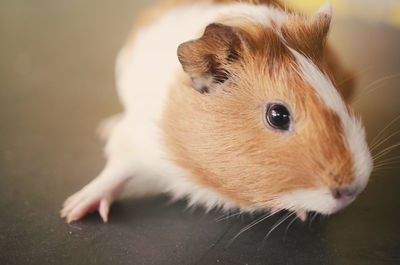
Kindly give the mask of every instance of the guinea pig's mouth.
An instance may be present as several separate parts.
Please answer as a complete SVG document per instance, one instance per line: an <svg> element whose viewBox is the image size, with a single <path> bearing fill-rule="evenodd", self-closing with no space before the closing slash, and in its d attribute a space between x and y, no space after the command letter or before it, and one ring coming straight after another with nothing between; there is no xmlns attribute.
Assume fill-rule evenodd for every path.
<svg viewBox="0 0 400 265"><path fill-rule="evenodd" d="M344 208L350 204L355 200L357 194L346 194L342 191L338 191L336 190L332 191L324 188L318 189L297 190L293 191L282 194L277 198L278 206L279 208L293 211L297 216L300 219L304 221L307 219L307 212L314 212L325 215L329 215L334 213Z"/></svg>

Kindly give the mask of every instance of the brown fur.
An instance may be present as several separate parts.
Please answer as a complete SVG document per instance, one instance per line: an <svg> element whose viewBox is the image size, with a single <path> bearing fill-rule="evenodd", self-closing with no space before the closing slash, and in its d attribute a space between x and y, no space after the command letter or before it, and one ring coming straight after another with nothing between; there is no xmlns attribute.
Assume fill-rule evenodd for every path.
<svg viewBox="0 0 400 265"><path fill-rule="evenodd" d="M180 72L175 84L171 87L161 126L165 134L165 144L173 155L172 160L192 173L193 180L203 185L214 189L244 206L263 207L273 206L277 194L293 190L326 187L331 189L353 182L353 159L342 139L343 130L339 117L319 100L314 91L298 74L291 66L294 62L294 58L272 30L259 25L246 23L242 25L232 25L242 44L234 46L239 58L229 61L220 59L226 57L226 49L221 49L221 43L208 38L208 44L203 43L204 38L189 44L193 50L189 53L182 53L180 58L184 68L189 75ZM322 63L326 30L320 19L309 21L293 15L292 21L285 26L285 33L289 40L300 52L313 59L324 71L328 64ZM267 100L281 99L290 106L294 123L293 131L288 134L279 133L266 127L263 121L263 105ZM201 94L193 88L190 77L203 74L213 74L207 64L210 58L217 58L221 68L230 76L225 82L214 82L213 85L219 93ZM310 37L311 29L320 29L318 39ZM199 57L206 61L199 64ZM221 35L227 33L221 27ZM304 23L308 23L303 31Z"/></svg>

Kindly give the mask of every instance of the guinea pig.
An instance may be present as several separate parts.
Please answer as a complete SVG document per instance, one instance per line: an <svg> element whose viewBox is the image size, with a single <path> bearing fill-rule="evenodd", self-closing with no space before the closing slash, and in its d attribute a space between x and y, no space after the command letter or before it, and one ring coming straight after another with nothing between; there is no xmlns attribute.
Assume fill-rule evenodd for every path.
<svg viewBox="0 0 400 265"><path fill-rule="evenodd" d="M224 210L237 209L241 212L247 212L282 209L294 212L303 220L309 210L326 215L334 213L351 203L367 184L373 164L366 140L366 133L360 118L352 111L346 100L351 91L351 85L338 85L342 77L349 73L340 63L326 43L333 10L329 1L313 15L305 16L289 10L274 0L247 1L221 0L173 0L162 3L143 15L139 20L127 42L118 55L116 69L118 93L125 112L104 121L98 130L106 142L105 151L107 162L102 172L90 183L65 201L60 215L69 222L82 218L86 213L98 210L105 223L113 200L126 196L143 196L167 193L174 199L186 198L190 206L203 206L208 210L215 207Z"/></svg>

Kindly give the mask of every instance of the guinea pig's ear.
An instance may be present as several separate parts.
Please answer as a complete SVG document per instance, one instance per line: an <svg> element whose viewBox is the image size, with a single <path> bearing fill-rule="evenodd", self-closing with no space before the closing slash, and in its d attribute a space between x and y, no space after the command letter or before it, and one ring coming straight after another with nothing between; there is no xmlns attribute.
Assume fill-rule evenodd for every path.
<svg viewBox="0 0 400 265"><path fill-rule="evenodd" d="M214 23L207 26L202 37L198 39L183 43L178 48L178 58L184 70L191 78L194 86L196 90L202 93L212 93L216 91L218 85L229 79L229 65L239 58L239 56L242 44L240 33L232 27L216 23Z"/></svg>
<svg viewBox="0 0 400 265"><path fill-rule="evenodd" d="M301 16L293 16L293 18L289 20L287 24L283 25L281 30L284 38L290 47L299 51L308 57L318 62L322 59L328 32L329 30L332 17L332 7L330 2L326 2L311 18L305 18Z"/></svg>
<svg viewBox="0 0 400 265"><path fill-rule="evenodd" d="M328 1L319 8L319 9L313 17L313 25L316 35L318 35L322 38L325 38L329 30L332 18L333 10L331 2Z"/></svg>

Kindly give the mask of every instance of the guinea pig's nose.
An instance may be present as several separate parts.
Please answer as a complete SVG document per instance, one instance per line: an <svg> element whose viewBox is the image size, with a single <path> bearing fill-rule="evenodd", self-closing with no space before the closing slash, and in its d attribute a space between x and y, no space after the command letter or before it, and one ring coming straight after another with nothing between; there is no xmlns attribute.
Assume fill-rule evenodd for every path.
<svg viewBox="0 0 400 265"><path fill-rule="evenodd" d="M357 190L356 189L352 189L347 187L343 187L339 188L336 188L331 190L332 196L336 199L345 199L354 197L357 194Z"/></svg>

